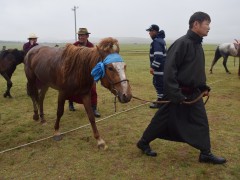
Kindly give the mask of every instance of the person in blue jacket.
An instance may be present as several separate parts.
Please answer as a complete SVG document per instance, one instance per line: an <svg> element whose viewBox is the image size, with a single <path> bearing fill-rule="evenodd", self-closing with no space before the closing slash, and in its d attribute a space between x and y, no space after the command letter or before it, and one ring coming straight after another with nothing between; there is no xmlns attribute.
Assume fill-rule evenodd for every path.
<svg viewBox="0 0 240 180"><path fill-rule="evenodd" d="M152 39L153 40L150 46L150 51L149 55L150 61L150 72L153 76L153 84L156 90L157 94L157 101L161 101L163 97L163 85L164 67L166 56L166 43L164 39L165 37L165 33L163 30L159 31L160 30L158 25L154 24L153 24L145 31L148 31L150 36ZM150 108L158 108L158 104L156 103L151 103L150 106Z"/></svg>

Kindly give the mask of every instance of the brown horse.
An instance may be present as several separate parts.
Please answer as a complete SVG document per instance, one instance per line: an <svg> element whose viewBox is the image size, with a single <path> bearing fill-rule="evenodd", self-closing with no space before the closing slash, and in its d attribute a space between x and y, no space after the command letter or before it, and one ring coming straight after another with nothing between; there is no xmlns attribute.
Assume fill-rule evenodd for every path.
<svg viewBox="0 0 240 180"><path fill-rule="evenodd" d="M14 72L16 68L16 66L23 62L24 58L24 52L16 49L7 49L9 50L5 50L1 51L0 56L0 73L4 78L7 82L7 89L4 94L4 95L2 96L11 98L12 97L10 91L11 88L13 83L12 83L11 79L12 75Z"/></svg>
<svg viewBox="0 0 240 180"><path fill-rule="evenodd" d="M62 48L39 46L33 47L28 53L25 58L25 71L27 79L27 91L33 102L34 112L33 119L38 121L39 115L41 119L41 123L45 123L43 108L43 103L48 87L51 87L59 91L58 98L57 116L54 128L55 128L54 140L60 140L61 138L59 128L59 123L64 111L65 100L72 96L81 96L82 102L86 111L93 130L94 136L96 138L99 148L105 149L107 147L104 141L100 136L96 125L94 115L91 106L91 88L94 82L91 72L98 62L98 64L104 61L109 54L119 53L119 45L117 40L112 38L105 38L95 48L79 47L69 44ZM126 103L131 100L132 96L128 80L126 79L125 70L126 66L124 62L114 62L104 65L105 75L100 79L102 85L116 95L121 103ZM40 114L38 114L38 106L40 110Z"/></svg>

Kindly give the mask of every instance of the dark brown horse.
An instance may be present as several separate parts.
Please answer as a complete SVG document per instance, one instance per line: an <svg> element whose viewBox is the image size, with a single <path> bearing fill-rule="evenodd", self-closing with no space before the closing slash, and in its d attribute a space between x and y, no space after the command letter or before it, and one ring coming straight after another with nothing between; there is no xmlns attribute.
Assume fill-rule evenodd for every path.
<svg viewBox="0 0 240 180"><path fill-rule="evenodd" d="M11 79L12 75L13 74L15 70L17 65L23 62L24 58L24 52L16 49L7 49L9 50L4 50L0 52L0 73L4 78L7 82L7 89L4 94L4 95L2 96L11 98L12 97L10 91L11 88L13 83L12 83Z"/></svg>
<svg viewBox="0 0 240 180"><path fill-rule="evenodd" d="M104 62L106 57L110 54L119 53L119 49L118 40L111 38L104 38L99 44L99 45L93 48L79 47L69 44L62 48L39 46L32 48L25 57L25 71L27 79L27 91L33 102L34 112L33 119L38 120L40 116L42 124L46 122L44 116L43 105L44 97L49 86L59 91L58 98L57 117L54 128L55 128L54 140L60 140L61 138L59 128L59 123L64 111L65 100L72 96L78 96L80 95L92 127L94 135L98 143L98 147L104 149L107 147L104 141L100 136L96 125L94 115L91 106L91 95L90 97L91 90L94 80L91 74L92 69L100 62ZM132 96L128 80L126 79L125 70L126 66L124 62L114 62L104 66L105 74L100 80L102 85L116 95L121 103L126 103L131 100ZM40 114L38 114L38 106L39 108Z"/></svg>

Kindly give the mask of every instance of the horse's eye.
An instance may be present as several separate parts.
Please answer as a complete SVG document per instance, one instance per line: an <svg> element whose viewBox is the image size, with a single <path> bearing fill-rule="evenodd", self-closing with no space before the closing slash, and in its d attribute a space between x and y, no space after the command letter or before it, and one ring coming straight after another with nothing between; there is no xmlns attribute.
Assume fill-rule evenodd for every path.
<svg viewBox="0 0 240 180"><path fill-rule="evenodd" d="M114 70L113 67L108 67L108 70L113 71Z"/></svg>

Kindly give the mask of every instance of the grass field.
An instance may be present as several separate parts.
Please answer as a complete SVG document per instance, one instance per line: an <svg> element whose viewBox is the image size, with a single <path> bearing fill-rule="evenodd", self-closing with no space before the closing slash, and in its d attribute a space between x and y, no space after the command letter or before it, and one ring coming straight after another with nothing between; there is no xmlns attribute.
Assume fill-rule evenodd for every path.
<svg viewBox="0 0 240 180"><path fill-rule="evenodd" d="M47 125L43 126L32 120L32 104L30 99L26 94L26 80L22 64L18 66L13 77L12 99L6 99L2 96L6 87L4 79L0 77L0 180L11 179L98 179L127 179L138 180L147 179L151 180L160 179L218 179L235 180L240 179L240 159L239 155L240 149L240 92L240 80L237 74L238 68L238 61L233 65L233 58L229 58L228 66L232 74L226 74L220 60L213 69L214 74L209 74L209 70L214 51L207 51L216 49L214 45L204 45L206 60L206 72L211 91L210 98L206 106L209 119L212 148L213 154L225 156L228 161L225 165L202 164L198 162L198 151L186 144L159 140L152 141L151 147L158 152L158 156L153 158L143 155L136 147L136 143L156 111L149 108L147 103L134 100L127 104L117 103L117 113L114 112L113 95L98 84L97 88L98 96L98 106L102 116L97 123L99 131L109 148L105 151L97 149L96 141L93 137L91 127L85 126L89 123L82 105L75 105L76 111L71 113L65 103L65 112L61 120L60 127L61 132L66 132L62 141L56 142L51 138L56 115L57 91L50 89L47 94L45 100L45 114L47 121ZM144 99L155 100L156 95L152 83L152 78L149 72L148 45L134 44L136 45L121 45L121 54L127 64L127 77L130 82L133 95ZM46 139L20 148L4 152L9 149L39 140ZM67 131L78 128L71 132Z"/></svg>

